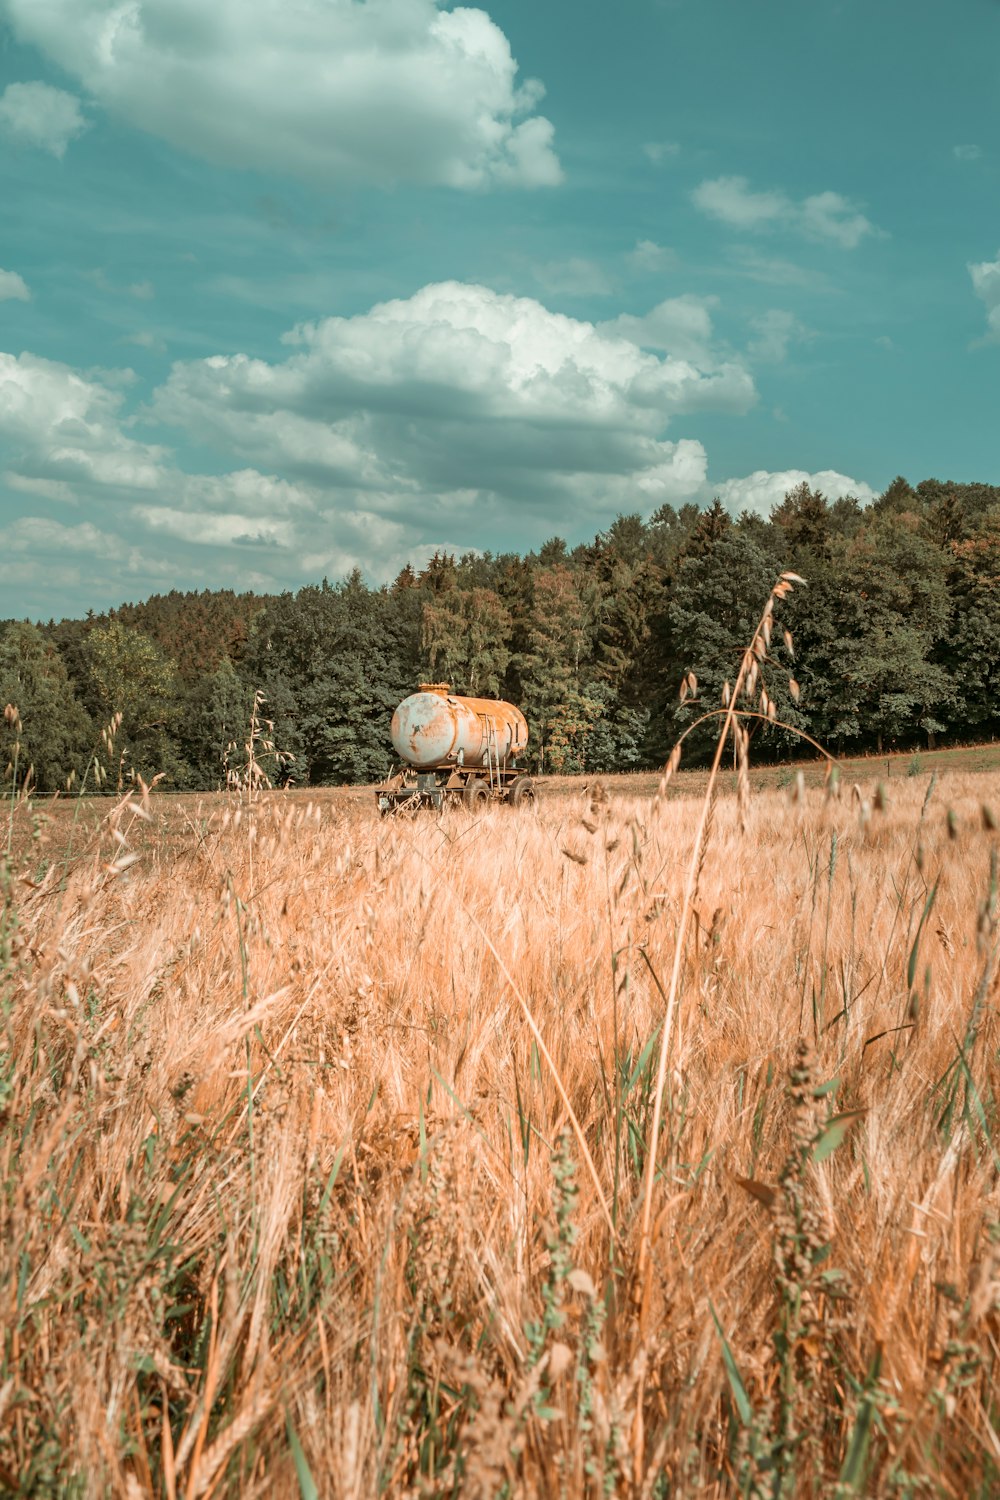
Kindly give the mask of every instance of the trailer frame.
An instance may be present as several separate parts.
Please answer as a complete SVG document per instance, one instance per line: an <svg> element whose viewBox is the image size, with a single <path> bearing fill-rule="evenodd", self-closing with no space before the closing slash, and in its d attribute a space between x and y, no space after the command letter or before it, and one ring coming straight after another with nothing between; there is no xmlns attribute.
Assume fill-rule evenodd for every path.
<svg viewBox="0 0 1000 1500"><path fill-rule="evenodd" d="M404 763L374 790L380 816L404 813L415 813L422 809L443 810L445 806L464 805L468 811L475 812L493 804L502 804L514 807L535 804L535 787L531 777L519 767L498 765L490 756L487 764L454 766L419 771Z"/></svg>

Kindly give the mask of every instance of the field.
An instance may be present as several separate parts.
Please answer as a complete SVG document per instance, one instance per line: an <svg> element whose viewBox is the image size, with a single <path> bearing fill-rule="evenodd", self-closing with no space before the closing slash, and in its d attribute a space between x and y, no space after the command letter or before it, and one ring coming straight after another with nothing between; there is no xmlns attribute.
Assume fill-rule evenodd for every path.
<svg viewBox="0 0 1000 1500"><path fill-rule="evenodd" d="M974 764L920 757L846 767L836 796L814 774L762 771L744 810L727 788L713 805L689 915L680 920L705 778L679 776L662 797L651 778L544 786L538 812L378 821L368 794L266 794L259 800L140 797L15 810L0 930L0 1327L0 1489L37 1496L455 1496L994 1495L1000 1487L997 818L1000 795L993 751ZM667 1015L662 1104L656 1083Z"/></svg>

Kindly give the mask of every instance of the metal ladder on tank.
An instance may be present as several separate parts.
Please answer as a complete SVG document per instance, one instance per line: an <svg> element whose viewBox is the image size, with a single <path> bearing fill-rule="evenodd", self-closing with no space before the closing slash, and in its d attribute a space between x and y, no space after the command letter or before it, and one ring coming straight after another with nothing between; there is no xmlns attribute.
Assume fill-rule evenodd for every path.
<svg viewBox="0 0 1000 1500"><path fill-rule="evenodd" d="M489 784L491 792L499 792L501 783L499 761L499 749L495 725L489 715L484 713L479 716L482 720L485 741Z"/></svg>

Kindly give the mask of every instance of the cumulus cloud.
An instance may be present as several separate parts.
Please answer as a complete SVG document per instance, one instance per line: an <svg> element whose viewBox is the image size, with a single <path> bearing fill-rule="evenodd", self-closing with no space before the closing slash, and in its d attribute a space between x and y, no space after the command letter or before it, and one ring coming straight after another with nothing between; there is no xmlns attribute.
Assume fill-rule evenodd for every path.
<svg viewBox="0 0 1000 1500"><path fill-rule="evenodd" d="M57 157L62 158L70 141L87 130L88 124L81 111L79 99L64 91L41 82L16 82L8 85L0 97L0 132L16 142L48 151Z"/></svg>
<svg viewBox="0 0 1000 1500"><path fill-rule="evenodd" d="M370 495L373 508L393 511L416 496L461 496L457 508L468 507L467 495L536 507L614 503L614 490L638 486L665 499L690 493L704 456L701 445L669 442L661 435L676 415L700 409L745 410L754 395L751 377L740 366L700 357L657 356L628 324L597 325L552 313L535 300L496 293L486 287L452 282L426 286L409 299L381 303L362 315L300 325L286 336L290 357L278 365L236 354L175 365L153 408L158 418L243 455L249 461L314 483L345 485ZM697 307L686 311L704 329Z"/></svg>
<svg viewBox="0 0 1000 1500"><path fill-rule="evenodd" d="M792 230L812 240L829 242L852 250L867 236L881 233L851 200L836 192L828 191L809 196L797 202L780 189L754 191L745 176L725 176L703 182L693 191L692 198L696 206L709 217L736 229L753 231Z"/></svg>
<svg viewBox="0 0 1000 1500"><path fill-rule="evenodd" d="M712 487L712 493L717 496L732 514L737 515L746 510L768 517L775 506L779 505L789 491L804 483L832 500L854 495L862 505L870 504L877 494L867 483L853 479L836 471L827 470L810 473L802 470L772 471L758 470L746 477L730 479Z"/></svg>
<svg viewBox="0 0 1000 1500"><path fill-rule="evenodd" d="M107 485L138 489L154 489L159 479L161 450L132 438L122 429L120 411L124 395L108 383L82 375L66 365L27 354L18 357L0 352L0 438L4 443L9 469L24 479L70 483L85 492Z"/></svg>
<svg viewBox="0 0 1000 1500"><path fill-rule="evenodd" d="M409 298L379 304L362 314L301 324L285 335L285 356L269 361L234 352L175 364L144 410L130 411L131 371L82 372L30 355L0 355L0 444L8 471L2 481L16 503L84 503L90 525L159 561L173 559L174 579L211 576L214 582L287 588L324 573L337 577L356 565L380 579L439 544L460 548L530 544L553 531L601 525L614 512L705 498L707 461L702 443L671 431L686 412L744 412L757 397L751 375L712 335L713 298L679 297L663 302L646 315L596 324L554 313L536 300L503 294L482 286L451 282L426 286ZM154 422L177 432L186 445L215 451L222 473L185 473L169 448L141 438ZM46 521L47 530L20 526L12 533L22 570L64 533ZM65 545L81 553L94 533L69 528Z"/></svg>
<svg viewBox="0 0 1000 1500"><path fill-rule="evenodd" d="M976 144L961 144L953 147L953 154L956 159L963 162L971 162L981 159L983 155L982 147Z"/></svg>
<svg viewBox="0 0 1000 1500"><path fill-rule="evenodd" d="M644 316L623 315L611 322L600 325L601 330L609 335L622 337L642 348L667 352L673 357L689 361L706 372L712 371L716 380L727 384L733 410L748 410L756 396L748 371L714 348L711 312L718 304L718 297L685 294L661 302ZM718 385L715 393L722 394Z"/></svg>
<svg viewBox="0 0 1000 1500"><path fill-rule="evenodd" d="M985 303L987 315L987 340L992 341L1000 338L1000 251L996 261L970 264L969 269L975 294Z"/></svg>
<svg viewBox="0 0 1000 1500"><path fill-rule="evenodd" d="M16 272L0 269L0 301L7 300L17 300L26 301L30 300L31 293L24 279Z"/></svg>
<svg viewBox="0 0 1000 1500"><path fill-rule="evenodd" d="M544 90L534 79L519 84L509 41L485 11L465 6L443 11L433 0L296 0L213 0L211 6L180 0L6 0L7 13L19 39L36 45L106 107L133 124L184 150L222 165L285 173L323 182L350 180L432 183L467 189L499 183L526 186L552 185L562 178L550 122L536 111Z"/></svg>

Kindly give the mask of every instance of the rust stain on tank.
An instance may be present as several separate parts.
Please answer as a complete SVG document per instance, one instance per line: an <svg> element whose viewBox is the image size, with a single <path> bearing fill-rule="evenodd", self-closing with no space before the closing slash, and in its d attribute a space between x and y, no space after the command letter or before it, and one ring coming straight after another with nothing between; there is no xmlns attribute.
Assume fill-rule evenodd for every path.
<svg viewBox="0 0 1000 1500"><path fill-rule="evenodd" d="M407 740L416 757L420 757L420 741L446 735L454 739L454 716L444 703L441 709L421 722L417 722Z"/></svg>
<svg viewBox="0 0 1000 1500"><path fill-rule="evenodd" d="M473 698L452 694L447 684L421 684L417 692L403 701L393 716L391 731L393 744L401 758L420 768L440 767L456 763L468 766L499 766L514 765L528 742L528 729L523 714L512 705L501 700Z"/></svg>

